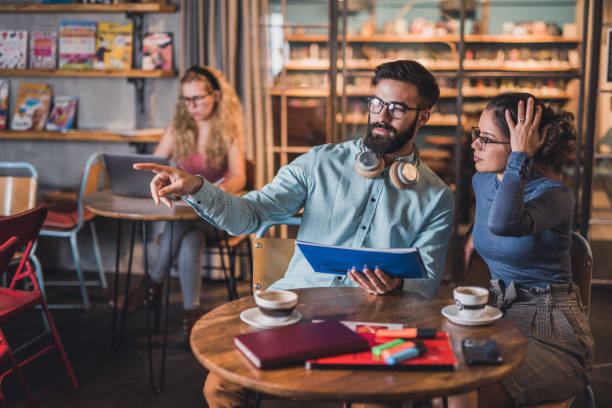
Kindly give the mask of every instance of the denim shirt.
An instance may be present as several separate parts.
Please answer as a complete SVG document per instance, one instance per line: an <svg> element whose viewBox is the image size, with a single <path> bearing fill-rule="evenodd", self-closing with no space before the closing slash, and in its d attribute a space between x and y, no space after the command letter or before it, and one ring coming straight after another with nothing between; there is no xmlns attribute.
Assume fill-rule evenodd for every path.
<svg viewBox="0 0 612 408"><path fill-rule="evenodd" d="M354 159L360 148L360 140L317 146L280 169L273 181L258 191L253 191L242 197L233 196L205 181L201 189L193 195L184 197L204 219L234 235L252 234L270 222L281 222L304 208L297 239L317 243L350 247L385 248L419 248L427 273L426 279L405 279L403 289L434 295L438 288L445 266L447 249L453 221L453 197L450 190L420 159L415 158L420 180L410 189L400 190L393 186L388 176L388 166L383 174L373 179L362 178L354 169ZM272 285L270 289L288 289L308 287L356 286L347 276L315 273L300 251L295 251L284 277ZM361 270L363 266L346 264L347 270L354 266Z"/></svg>
<svg viewBox="0 0 612 408"><path fill-rule="evenodd" d="M476 209L473 233L474 248L483 258L488 265L493 279L502 279L507 286L513 281L526 287L546 287L551 283L564 283L571 282L571 264L569 252L571 241L570 231L573 214L574 200L573 196L562 183L543 176L532 168L532 159L523 152L511 152L501 183L495 173L476 173L473 178L473 184L476 197Z"/></svg>

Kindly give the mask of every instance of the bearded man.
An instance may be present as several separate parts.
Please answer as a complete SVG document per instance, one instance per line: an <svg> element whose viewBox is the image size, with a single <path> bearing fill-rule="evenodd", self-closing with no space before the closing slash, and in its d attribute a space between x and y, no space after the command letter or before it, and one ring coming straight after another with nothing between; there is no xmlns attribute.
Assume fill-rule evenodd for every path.
<svg viewBox="0 0 612 408"><path fill-rule="evenodd" d="M284 277L268 289L290 289L312 287L358 286L373 295L384 295L395 290L415 291L432 296L436 294L444 269L453 220L453 196L447 185L420 160L414 140L417 131L429 121L431 109L439 97L439 88L432 74L416 61L401 60L382 64L376 68L373 80L374 94L368 98L369 122L367 134L362 138L342 143L316 146L281 169L271 183L242 197L233 196L201 178L170 167L151 164L135 164L136 169L154 171L156 175L150 184L154 201L171 205L168 195L178 195L194 207L202 218L234 235L252 234L268 223L280 222L304 209L297 239L323 244L361 248L419 248L427 275L422 279L404 279L390 275L373 265L346 265L347 275L315 273L300 251L295 252ZM233 407L242 405L241 387L222 380L211 372L206 382L205 394L209 407Z"/></svg>

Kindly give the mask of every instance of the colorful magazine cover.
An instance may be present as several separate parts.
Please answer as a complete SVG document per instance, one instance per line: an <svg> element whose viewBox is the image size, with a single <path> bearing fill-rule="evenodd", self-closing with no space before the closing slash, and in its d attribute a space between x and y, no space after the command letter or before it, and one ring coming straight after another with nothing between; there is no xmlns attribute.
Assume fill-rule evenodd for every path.
<svg viewBox="0 0 612 408"><path fill-rule="evenodd" d="M130 69L132 65L132 52L133 22L124 23L114 22L100 22L98 25L98 31L96 47L96 56L94 64L94 68L99 69L118 69L123 70Z"/></svg>
<svg viewBox="0 0 612 408"><path fill-rule="evenodd" d="M30 38L30 59L29 66L33 69L52 69L56 68L57 62L57 32L32 31Z"/></svg>
<svg viewBox="0 0 612 408"><path fill-rule="evenodd" d="M0 69L25 69L27 61L27 30L0 30Z"/></svg>
<svg viewBox="0 0 612 408"><path fill-rule="evenodd" d="M0 80L0 130L6 129L6 125L8 114L8 104L9 88L10 84L8 80Z"/></svg>
<svg viewBox="0 0 612 408"><path fill-rule="evenodd" d="M53 106L49 115L46 127L47 130L56 131L60 131L72 129L76 112L78 98L75 96L53 96Z"/></svg>
<svg viewBox="0 0 612 408"><path fill-rule="evenodd" d="M45 126L50 105L52 92L50 87L45 84L39 84L23 83L19 86L17 98L16 107L12 122L12 130L43 130Z"/></svg>
<svg viewBox="0 0 612 408"><path fill-rule="evenodd" d="M143 46L142 69L147 70L171 70L173 67L173 40L172 33L162 32L150 33L146 34L143 40Z"/></svg>
<svg viewBox="0 0 612 408"><path fill-rule="evenodd" d="M60 27L59 48L59 68L70 69L92 69L96 54L96 22L80 21L82 22L62 22Z"/></svg>

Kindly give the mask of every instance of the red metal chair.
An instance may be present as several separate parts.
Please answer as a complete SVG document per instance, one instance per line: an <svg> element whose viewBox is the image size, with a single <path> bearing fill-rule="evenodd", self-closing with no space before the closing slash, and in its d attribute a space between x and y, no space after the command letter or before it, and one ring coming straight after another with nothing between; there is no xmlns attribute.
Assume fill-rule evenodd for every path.
<svg viewBox="0 0 612 408"><path fill-rule="evenodd" d="M0 363L2 363L6 360L8 360L12 368L6 373L13 371L17 376L23 387L28 403L31 407L35 406L33 399L21 370L18 365L2 331L0 329ZM0 271L6 269L19 245L19 241L17 237L13 237L0 246ZM0 386L0 403L4 408L7 404L4 395Z"/></svg>
<svg viewBox="0 0 612 408"><path fill-rule="evenodd" d="M48 351L57 348L59 352L75 391L79 391L79 386L50 312L47 304L42 293L33 268L28 257L37 238L47 214L47 207L38 207L15 215L0 219L0 242L4 242L13 236L17 237L21 243L26 243L23 256L8 288L0 288L0 324L12 319L18 319L20 314L40 305L43 310L55 344L49 345L18 363L20 367L30 362ZM16 289L16 284L25 281L31 284L33 290L29 291ZM0 374L0 385L2 380L11 370ZM6 271L6 267L1 267L0 272L0 279Z"/></svg>

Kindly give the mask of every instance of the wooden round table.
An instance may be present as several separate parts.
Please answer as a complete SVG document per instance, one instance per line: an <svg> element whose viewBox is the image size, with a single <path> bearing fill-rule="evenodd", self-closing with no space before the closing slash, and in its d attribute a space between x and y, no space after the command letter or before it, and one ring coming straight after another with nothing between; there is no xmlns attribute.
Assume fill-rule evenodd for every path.
<svg viewBox="0 0 612 408"><path fill-rule="evenodd" d="M191 345L193 353L206 368L226 380L240 385L247 389L286 398L333 401L394 402L417 400L466 392L501 379L517 368L524 358L527 349L526 340L514 325L502 318L493 324L485 326L461 326L452 323L441 315L441 308L452 303L451 299L428 298L412 292L399 292L384 296L373 296L358 288L307 288L294 290L300 296L297 309L305 319L329 319L371 322L392 322L423 328L434 328L448 332L458 364L456 371L385 371L336 369L332 370L308 369L301 365L265 370L258 370L239 352L234 348L233 339L235 335L258 330L241 321L239 316L242 311L255 305L252 296L239 299L216 308L202 317L194 326L191 336ZM492 338L497 342L504 361L503 365L491 366L466 366L460 344L463 338Z"/></svg>

